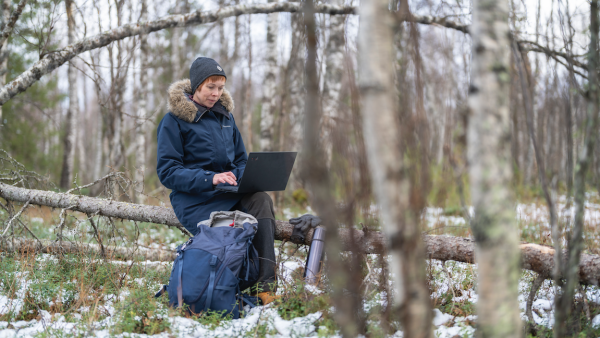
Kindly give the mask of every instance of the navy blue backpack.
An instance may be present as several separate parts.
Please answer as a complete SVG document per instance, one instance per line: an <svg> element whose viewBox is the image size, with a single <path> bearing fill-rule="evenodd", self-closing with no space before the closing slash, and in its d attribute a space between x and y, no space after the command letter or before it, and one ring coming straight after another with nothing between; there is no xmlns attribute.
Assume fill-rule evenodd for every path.
<svg viewBox="0 0 600 338"><path fill-rule="evenodd" d="M239 312L245 302L253 307L257 298L243 297L240 291L255 284L258 278L259 261L257 252L251 242L257 230L257 220L251 215L238 211L219 211L211 213L210 219L198 223L199 232L184 244L177 248L177 256L174 262L169 284L164 286L155 296L158 297L167 290L169 295L169 304L173 307L180 307L187 303L190 313L199 313L209 310L222 312L223 316L232 314L235 319L239 318Z"/></svg>

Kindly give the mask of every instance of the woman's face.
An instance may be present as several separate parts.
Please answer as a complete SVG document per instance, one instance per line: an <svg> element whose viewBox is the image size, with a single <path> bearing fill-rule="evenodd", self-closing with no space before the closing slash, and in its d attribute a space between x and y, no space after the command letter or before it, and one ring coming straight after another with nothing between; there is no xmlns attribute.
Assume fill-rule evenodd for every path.
<svg viewBox="0 0 600 338"><path fill-rule="evenodd" d="M195 101L208 108L212 108L214 105L220 98L223 92L225 83L225 79L220 79L214 82L206 82L198 87L193 97Z"/></svg>

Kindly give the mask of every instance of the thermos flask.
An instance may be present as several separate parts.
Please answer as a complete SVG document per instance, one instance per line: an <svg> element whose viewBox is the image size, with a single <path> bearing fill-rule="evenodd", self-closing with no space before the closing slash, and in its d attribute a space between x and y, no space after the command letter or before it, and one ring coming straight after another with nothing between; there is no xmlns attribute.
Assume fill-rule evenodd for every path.
<svg viewBox="0 0 600 338"><path fill-rule="evenodd" d="M315 228L307 259L305 268L304 277L306 283L310 284L314 284L318 283L319 279L319 275L321 271L322 262L324 257L324 246L325 228L319 226Z"/></svg>

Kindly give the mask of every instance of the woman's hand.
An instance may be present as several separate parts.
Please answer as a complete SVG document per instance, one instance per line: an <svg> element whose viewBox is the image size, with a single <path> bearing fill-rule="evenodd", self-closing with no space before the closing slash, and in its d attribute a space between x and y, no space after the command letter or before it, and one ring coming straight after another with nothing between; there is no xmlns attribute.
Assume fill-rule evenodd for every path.
<svg viewBox="0 0 600 338"><path fill-rule="evenodd" d="M229 172L220 173L213 176L213 185L217 185L220 183L227 183L234 186L237 186L236 178L234 174L233 173L229 171Z"/></svg>

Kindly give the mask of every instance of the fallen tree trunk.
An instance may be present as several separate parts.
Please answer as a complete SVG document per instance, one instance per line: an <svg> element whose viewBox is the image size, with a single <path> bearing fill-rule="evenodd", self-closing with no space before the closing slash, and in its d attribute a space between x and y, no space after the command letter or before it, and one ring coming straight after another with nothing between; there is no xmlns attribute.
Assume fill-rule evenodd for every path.
<svg viewBox="0 0 600 338"><path fill-rule="evenodd" d="M178 221L172 209L164 207L134 204L84 196L21 188L0 183L0 197L12 201L58 208L64 208L74 211L142 222L148 222L167 225L176 228L189 235L187 231ZM474 241L463 237L425 235L423 238L427 251L428 258L445 261L450 260L469 263L474 263ZM339 236L345 250L363 252L369 254L380 254L385 253L386 241L382 233L375 231L364 231L353 229L339 228ZM521 243L521 268L533 271L544 276L551 276L554 265L554 248L547 246L529 243ZM594 255L582 254L580 265L579 277L582 284L600 285L600 256ZM290 240L294 226L284 221L277 221L274 239L287 241L297 244L310 244L312 240L313 230L308 233L303 243ZM139 249L138 256L145 256L147 260L172 260L172 254L159 253L155 255L152 251L164 251L156 249ZM25 249L14 248L10 249L26 252L35 248L52 254L54 246L46 249L36 241L29 244L22 242ZM99 252L99 246L88 244L83 250ZM117 254L119 250L109 247L108 251ZM77 246L73 246L71 252L76 252Z"/></svg>
<svg viewBox="0 0 600 338"><path fill-rule="evenodd" d="M4 241L0 241L0 252L38 253L59 254L83 254L87 256L102 258L102 251L100 245L96 244L92 244L63 241L62 242L56 241L42 240L38 241L33 239L25 238L16 238ZM131 260L138 259L152 261L172 261L175 257L175 252L168 250L154 249L142 247L104 246L105 255L107 260Z"/></svg>

